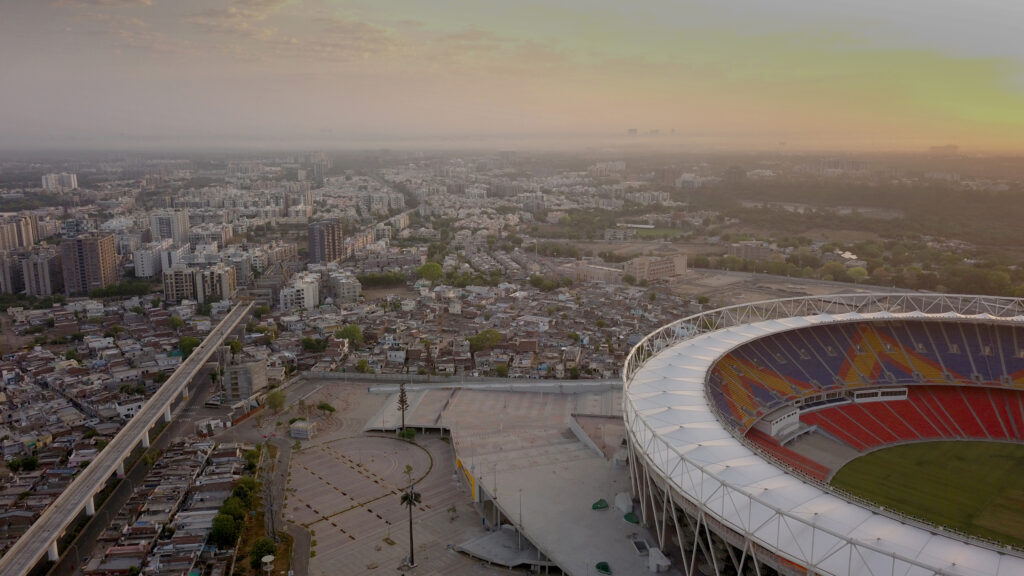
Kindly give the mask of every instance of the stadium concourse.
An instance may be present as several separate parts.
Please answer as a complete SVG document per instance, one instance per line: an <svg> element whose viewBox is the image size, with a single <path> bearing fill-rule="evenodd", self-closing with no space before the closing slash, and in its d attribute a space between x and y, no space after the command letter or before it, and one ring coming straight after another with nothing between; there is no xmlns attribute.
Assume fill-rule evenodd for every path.
<svg viewBox="0 0 1024 576"><path fill-rule="evenodd" d="M839 576L954 575L1024 575L1024 554L1016 549L947 530L844 496L825 482L843 463L882 446L947 439L1021 442L1024 431L1024 301L1006 298L926 294L858 294L774 300L713 310L666 325L640 342L631 352L624 367L624 408L633 487L643 525L653 529L658 546L689 574L826 574Z"/></svg>

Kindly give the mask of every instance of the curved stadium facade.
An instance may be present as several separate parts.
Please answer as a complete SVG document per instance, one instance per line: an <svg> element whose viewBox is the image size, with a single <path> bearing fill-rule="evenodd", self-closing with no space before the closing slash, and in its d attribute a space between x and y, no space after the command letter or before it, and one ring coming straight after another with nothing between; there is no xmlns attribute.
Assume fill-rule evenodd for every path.
<svg viewBox="0 0 1024 576"><path fill-rule="evenodd" d="M831 488L826 482L837 468L786 447L792 439L813 434L855 455L893 444L949 439L1021 442L1024 435L1024 300L994 297L909 294L860 294L775 300L718 309L679 320L647 336L631 352L624 367L624 407L633 489L644 523L655 531L659 547L677 558L687 574L816 574L868 576L945 575L1007 576L1024 574L1024 555L1018 550L954 532L865 503Z"/></svg>

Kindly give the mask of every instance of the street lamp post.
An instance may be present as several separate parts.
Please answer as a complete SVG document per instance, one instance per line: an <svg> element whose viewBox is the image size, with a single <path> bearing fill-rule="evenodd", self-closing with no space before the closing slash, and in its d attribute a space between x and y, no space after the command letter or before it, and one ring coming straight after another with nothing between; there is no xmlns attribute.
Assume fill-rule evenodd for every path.
<svg viewBox="0 0 1024 576"><path fill-rule="evenodd" d="M517 532L518 536L517 550L520 551L522 550L521 543L523 526L522 519L522 490L520 487L519 492L519 528Z"/></svg>

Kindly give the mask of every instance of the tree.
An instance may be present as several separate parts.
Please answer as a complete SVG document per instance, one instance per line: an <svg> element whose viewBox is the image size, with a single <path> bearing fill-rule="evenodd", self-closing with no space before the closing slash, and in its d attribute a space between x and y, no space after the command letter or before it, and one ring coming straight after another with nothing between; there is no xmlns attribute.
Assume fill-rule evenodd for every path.
<svg viewBox="0 0 1024 576"><path fill-rule="evenodd" d="M226 548L231 547L237 542L239 531L237 524L232 516L225 514L219 514L214 517L210 534L210 541L217 546L221 548Z"/></svg>
<svg viewBox="0 0 1024 576"><path fill-rule="evenodd" d="M258 570L261 566L261 561L264 556L274 554L277 549L276 544L270 539L265 537L257 540L253 543L249 556L250 560L250 567L254 570Z"/></svg>
<svg viewBox="0 0 1024 576"><path fill-rule="evenodd" d="M180 317L176 316L172 316L169 321L170 327L176 331L176 332L180 330L185 324L185 323Z"/></svg>
<svg viewBox="0 0 1024 576"><path fill-rule="evenodd" d="M10 460L7 464L8 467L11 471L16 473L23 470L26 471L33 471L37 469L38 465L38 458L35 456L25 456L21 457L16 457Z"/></svg>
<svg viewBox="0 0 1024 576"><path fill-rule="evenodd" d="M304 351L318 353L325 351L328 345L328 341L307 336L302 339L301 344Z"/></svg>
<svg viewBox="0 0 1024 576"><path fill-rule="evenodd" d="M178 346L184 358L187 358L193 351L197 347L202 343L198 338L189 336L180 337Z"/></svg>
<svg viewBox="0 0 1024 576"><path fill-rule="evenodd" d="M495 372L497 376L503 378L508 377L509 369L507 364L500 364L495 367Z"/></svg>
<svg viewBox="0 0 1024 576"><path fill-rule="evenodd" d="M243 347L242 343L236 339L233 339L227 342L230 349L232 356L235 356L241 352Z"/></svg>
<svg viewBox="0 0 1024 576"><path fill-rule="evenodd" d="M501 343L503 337L501 333L493 329L487 329L468 339L470 346L470 350L474 353L478 351L494 347Z"/></svg>
<svg viewBox="0 0 1024 576"><path fill-rule="evenodd" d="M401 430L404 435L406 427L405 422L406 411L409 406L405 383L400 383L399 394L397 402L397 405L401 413Z"/></svg>
<svg viewBox="0 0 1024 576"><path fill-rule="evenodd" d="M441 265L436 262L429 261L417 268L415 272L420 277L433 283L438 281L443 275L443 269Z"/></svg>
<svg viewBox="0 0 1024 576"><path fill-rule="evenodd" d="M855 283L859 283L863 282L868 275L867 270L862 267L853 267L846 272Z"/></svg>
<svg viewBox="0 0 1024 576"><path fill-rule="evenodd" d="M232 496L225 501L218 510L220 514L225 514L233 518L238 523L244 522L247 512L247 507L242 499Z"/></svg>
<svg viewBox="0 0 1024 576"><path fill-rule="evenodd" d="M416 566L414 558L414 550L413 529L412 512L414 507L421 502L421 495L415 491L412 481L412 466L406 464L405 473L409 481L409 487L402 493L401 500L402 504L408 508L409 520L410 551L408 565L412 567Z"/></svg>
<svg viewBox="0 0 1024 576"><path fill-rule="evenodd" d="M284 407L286 399L284 392L280 390L273 390L266 395L266 405L275 412L279 412Z"/></svg>
<svg viewBox="0 0 1024 576"><path fill-rule="evenodd" d="M265 315L270 313L270 307L261 305L254 308L253 311L254 316L258 319Z"/></svg>
<svg viewBox="0 0 1024 576"><path fill-rule="evenodd" d="M247 509L251 509L255 500L255 491L257 488L255 480L250 476L244 476L234 488L232 492L232 498L237 499L243 503Z"/></svg>
<svg viewBox="0 0 1024 576"><path fill-rule="evenodd" d="M360 327L355 324L349 324L336 331L335 336L336 338L348 340L351 345L358 346L362 345L364 338Z"/></svg>
<svg viewBox="0 0 1024 576"><path fill-rule="evenodd" d="M336 412L336 408L335 408L329 403L325 401L320 401L316 406L317 409L328 413L332 413Z"/></svg>
<svg viewBox="0 0 1024 576"><path fill-rule="evenodd" d="M373 369L369 366L369 362L364 358L357 360L355 366L355 370L360 373L372 373Z"/></svg>

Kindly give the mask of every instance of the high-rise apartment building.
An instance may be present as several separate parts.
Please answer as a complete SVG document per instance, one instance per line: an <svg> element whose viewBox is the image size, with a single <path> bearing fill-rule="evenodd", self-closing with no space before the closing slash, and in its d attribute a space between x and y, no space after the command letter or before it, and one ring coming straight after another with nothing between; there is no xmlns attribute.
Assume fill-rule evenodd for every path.
<svg viewBox="0 0 1024 576"><path fill-rule="evenodd" d="M195 299L195 277L197 269L180 265L173 268L162 270L162 276L165 301L176 303L186 299Z"/></svg>
<svg viewBox="0 0 1024 576"><path fill-rule="evenodd" d="M342 224L335 219L328 219L310 224L308 230L308 252L309 262L314 263L336 261L344 255L343 233Z"/></svg>
<svg viewBox="0 0 1024 576"><path fill-rule="evenodd" d="M179 245L189 242L190 227L188 211L180 210L163 210L150 213L150 224L153 240L170 239L176 244Z"/></svg>
<svg viewBox="0 0 1024 576"><path fill-rule="evenodd" d="M25 253L8 252L0 252L0 293L16 294L21 293L24 289L23 261L25 257Z"/></svg>
<svg viewBox="0 0 1024 576"><path fill-rule="evenodd" d="M162 265L162 253L165 251L172 251L173 242L170 238L150 243L138 249L133 252L133 258L135 274L136 278L151 278L155 277L161 273L164 267ZM174 261L168 268L172 267L178 261Z"/></svg>
<svg viewBox="0 0 1024 576"><path fill-rule="evenodd" d="M39 228L38 217L34 215L28 216L15 215L0 220L0 250L13 250L21 248L31 248L39 238Z"/></svg>
<svg viewBox="0 0 1024 576"><path fill-rule="evenodd" d="M116 283L118 279L117 260L114 236L110 234L97 234L80 235L79 237L64 240L60 246L65 290L69 294L87 293L91 290L108 286Z"/></svg>
<svg viewBox="0 0 1024 576"><path fill-rule="evenodd" d="M197 268L180 265L170 269L165 269L162 274L165 300L169 302L179 302L186 299L193 300L202 303L229 300L234 297L237 292L236 272L234 268L222 263L204 268Z"/></svg>
<svg viewBox="0 0 1024 576"><path fill-rule="evenodd" d="M282 288L279 294L279 304L282 311L300 309L311 310L316 308L319 304L319 275L312 272L301 272L294 277L291 284Z"/></svg>
<svg viewBox="0 0 1024 576"><path fill-rule="evenodd" d="M55 248L47 248L34 251L31 255L22 262L25 290L28 295L39 297L50 296L61 291L63 284L61 272L61 260L60 255Z"/></svg>
<svg viewBox="0 0 1024 576"><path fill-rule="evenodd" d="M57 192L69 190L73 190L78 188L77 175L73 173L49 173L42 176L41 186L45 191Z"/></svg>

